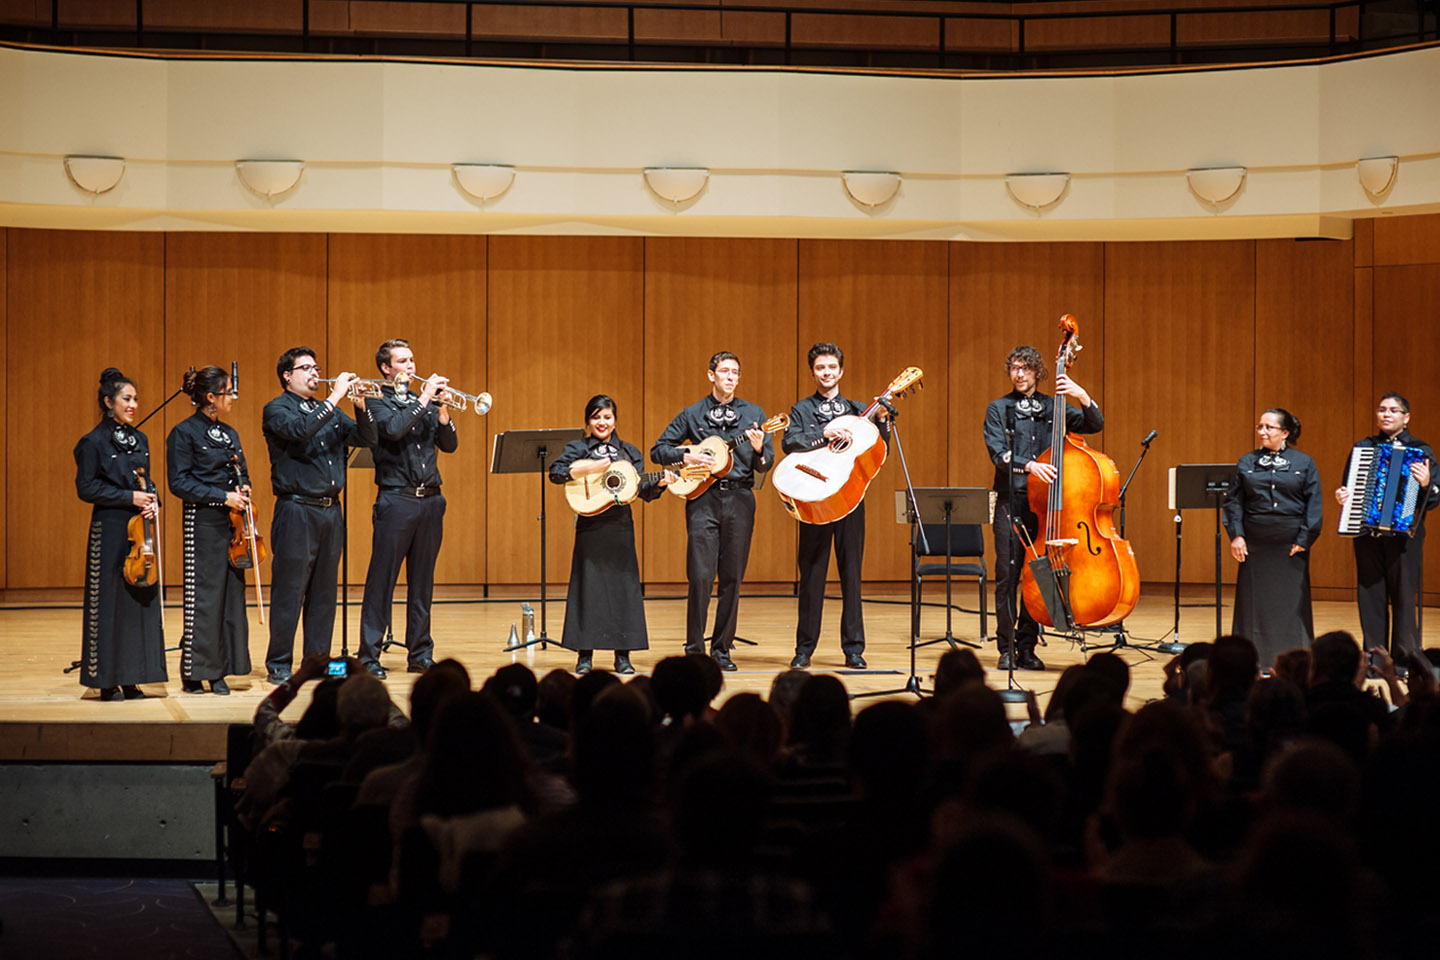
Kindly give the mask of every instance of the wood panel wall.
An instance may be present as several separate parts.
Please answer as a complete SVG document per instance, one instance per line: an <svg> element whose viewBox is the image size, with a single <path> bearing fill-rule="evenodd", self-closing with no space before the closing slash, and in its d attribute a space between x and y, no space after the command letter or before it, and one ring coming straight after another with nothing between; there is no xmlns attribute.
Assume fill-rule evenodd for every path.
<svg viewBox="0 0 1440 960"><path fill-rule="evenodd" d="M1427 319L1440 309L1440 216L1361 221L1353 241L965 244L895 241L449 236L133 234L8 229L0 246L4 359L18 362L1 402L3 585L9 591L79 587L87 510L72 494L74 440L95 424L94 385L102 368L113 364L132 374L148 411L177 386L188 365L241 361L242 395L232 419L241 431L262 507L269 514L268 464L259 409L279 389L272 377L275 357L296 344L312 345L330 377L343 370L374 376L374 347L388 337L407 337L425 371L439 370L468 392L489 391L496 397L489 417L460 414L461 451L441 460L448 492L439 582L452 584L532 584L537 576L539 481L535 475L487 477L493 437L500 430L579 426L584 402L593 393L611 393L621 407L621 435L647 452L671 416L710 388L705 376L709 355L728 348L742 357L741 394L771 412L787 410L811 385L804 354L815 340L834 340L847 352L844 392L855 399L876 395L904 365L926 370L924 391L901 401L901 438L915 484L989 486L994 473L979 436L985 403L1006 392L1005 353L1020 342L1051 357L1063 311L1080 317L1083 351L1074 376L1102 404L1107 428L1095 441L1127 473L1151 428L1160 432L1129 496L1128 531L1144 579L1168 582L1175 562L1166 468L1180 463L1232 461L1254 445L1255 416L1268 406L1285 406L1304 424L1302 447L1316 456L1327 488L1338 482L1347 446L1372 430L1376 391L1399 388L1412 402L1415 434L1434 440L1440 390L1429 375L1436 335ZM903 581L908 567L905 530L893 523L893 491L902 484L895 451L869 497L865 576ZM684 581L683 504L671 496L637 509L643 577L652 584ZM753 584L793 580L795 529L769 489L762 490L748 578ZM363 581L369 549L373 478L352 475L350 579ZM563 585L568 572L572 524L559 488L545 487L549 518L547 580ZM1187 513L1182 566L1184 580L1206 584L1212 574L1213 520ZM1347 590L1354 572L1348 548L1328 532L1314 549L1313 578L1318 589ZM190 412L184 398L146 427L161 472L166 430ZM46 384L19 390L24 371L58 368L74 374L72 390ZM1428 564L1428 590L1440 591L1440 564ZM173 529L166 579L177 582ZM45 405L24 402L36 387L48 390Z"/></svg>

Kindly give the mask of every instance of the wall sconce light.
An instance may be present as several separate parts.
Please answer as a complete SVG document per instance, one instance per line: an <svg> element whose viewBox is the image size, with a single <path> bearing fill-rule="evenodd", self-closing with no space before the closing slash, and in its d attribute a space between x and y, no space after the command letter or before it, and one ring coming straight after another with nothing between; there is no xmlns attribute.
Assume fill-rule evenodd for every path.
<svg viewBox="0 0 1440 960"><path fill-rule="evenodd" d="M1356 163L1357 176L1362 186L1371 197L1378 199L1388 192L1393 185L1398 171L1398 157L1394 156L1363 158Z"/></svg>
<svg viewBox="0 0 1440 960"><path fill-rule="evenodd" d="M126 161L122 158L72 155L64 157L64 165L67 176L76 187L97 196L107 192L115 187L123 175Z"/></svg>
<svg viewBox="0 0 1440 960"><path fill-rule="evenodd" d="M1005 183L1008 191L1014 200L1027 207L1038 210L1058 202L1066 190L1070 179L1070 173L1037 173L1035 174L1011 174L1006 176Z"/></svg>
<svg viewBox="0 0 1440 960"><path fill-rule="evenodd" d="M458 185L467 194L483 202L503 194L513 183L515 176L514 166L489 164L454 163L451 168Z"/></svg>
<svg viewBox="0 0 1440 960"><path fill-rule="evenodd" d="M1200 168L1188 170L1186 175L1189 187L1198 197L1212 205L1218 205L1232 199L1239 191L1246 180L1247 170L1244 166L1217 168Z"/></svg>
<svg viewBox="0 0 1440 960"><path fill-rule="evenodd" d="M245 186L257 194L269 199L287 192L295 187L304 168L304 161L296 160L238 160L235 164L238 175Z"/></svg>
<svg viewBox="0 0 1440 960"><path fill-rule="evenodd" d="M845 188L850 197L858 203L872 207L878 207L895 197L902 180L901 174L893 172L862 171L845 171L842 175Z"/></svg>
<svg viewBox="0 0 1440 960"><path fill-rule="evenodd" d="M649 189L661 198L677 204L690 200L699 194L708 183L709 168L653 167L643 169L644 177Z"/></svg>

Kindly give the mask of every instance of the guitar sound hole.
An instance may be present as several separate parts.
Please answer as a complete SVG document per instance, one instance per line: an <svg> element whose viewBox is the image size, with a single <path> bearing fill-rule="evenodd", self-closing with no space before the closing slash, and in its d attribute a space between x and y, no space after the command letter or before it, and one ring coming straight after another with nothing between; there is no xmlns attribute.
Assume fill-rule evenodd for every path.
<svg viewBox="0 0 1440 960"><path fill-rule="evenodd" d="M841 438L835 440L830 444L830 448L833 452L840 453L846 450L851 445L851 439Z"/></svg>
<svg viewBox="0 0 1440 960"><path fill-rule="evenodd" d="M623 482L621 477L614 474L606 475L605 481L605 485L607 489L612 491L620 488Z"/></svg>

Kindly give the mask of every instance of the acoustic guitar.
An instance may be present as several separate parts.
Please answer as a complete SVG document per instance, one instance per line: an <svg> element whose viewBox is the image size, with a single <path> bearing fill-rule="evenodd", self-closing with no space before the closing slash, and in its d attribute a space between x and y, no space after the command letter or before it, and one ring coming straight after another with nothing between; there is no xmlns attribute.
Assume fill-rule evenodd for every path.
<svg viewBox="0 0 1440 960"><path fill-rule="evenodd" d="M639 474L629 461L617 460L601 473L574 478L565 484L565 496L570 507L578 514L584 516L595 516L616 505L629 503L637 497L641 484L662 479L665 471L657 471ZM702 465L689 465L672 469L683 478L698 479L709 475L709 469Z"/></svg>
<svg viewBox="0 0 1440 960"><path fill-rule="evenodd" d="M740 443L750 441L743 431L728 439L717 435L709 437L698 443L676 447L682 452L700 453L709 452L714 459L714 466L708 469L701 467L704 472L697 477L686 476L666 487L670 492L687 500L696 498L703 494L715 480L727 474L733 466L733 452ZM778 414L767 419L760 427L767 434L782 432L789 426L789 414Z"/></svg>
<svg viewBox="0 0 1440 960"><path fill-rule="evenodd" d="M814 524L833 522L847 516L862 502L869 484L886 459L887 449L872 418L882 402L904 395L920 387L924 372L919 367L907 367L891 382L884 393L861 414L837 417L829 423L845 427L851 433L850 440L836 439L818 449L789 454L776 465L772 475L774 486L786 509L799 521Z"/></svg>

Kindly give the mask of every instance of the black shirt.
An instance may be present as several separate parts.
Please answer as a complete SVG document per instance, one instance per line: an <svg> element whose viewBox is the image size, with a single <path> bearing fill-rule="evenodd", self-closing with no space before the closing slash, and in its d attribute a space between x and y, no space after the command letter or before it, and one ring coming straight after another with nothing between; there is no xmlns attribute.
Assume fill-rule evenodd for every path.
<svg viewBox="0 0 1440 960"><path fill-rule="evenodd" d="M1416 438L1407 429L1403 429L1393 438L1378 434L1357 441L1356 446L1381 446L1398 442L1407 446L1419 446L1423 449L1430 465L1431 481L1428 491L1428 500L1424 508L1426 512L1440 505L1440 465L1437 465L1434 452L1429 444Z"/></svg>
<svg viewBox="0 0 1440 960"><path fill-rule="evenodd" d="M266 404L262 416L262 427L270 457L272 489L276 496L289 494L312 498L336 497L344 486L346 446L370 446L372 441L366 434L371 425L367 417L364 430L351 418L323 399L304 398L287 390Z"/></svg>
<svg viewBox="0 0 1440 960"><path fill-rule="evenodd" d="M374 454L377 486L396 487L441 486L442 480L438 467L436 450L452 454L458 447L458 436L454 421L443 425L439 422L438 400L422 406L415 393L396 391L386 385L380 398L368 398L362 415L370 421L363 429L374 438Z"/></svg>
<svg viewBox="0 0 1440 960"><path fill-rule="evenodd" d="M1280 451L1272 451L1261 448L1246 454L1239 460L1227 491L1223 509L1224 526L1231 538L1245 536L1245 519L1259 515L1294 518L1295 533L1291 543L1309 548L1319 535L1323 524L1323 504L1317 466L1309 455L1292 447Z"/></svg>
<svg viewBox="0 0 1440 960"><path fill-rule="evenodd" d="M571 480L570 465L579 460L594 460L609 457L613 462L626 461L640 474L644 474L644 465L641 451L636 447L612 434L606 441L592 436L569 441L558 458L549 467L550 482L561 484ZM658 498L663 491L656 478L639 484L637 493L642 500L651 501Z"/></svg>
<svg viewBox="0 0 1440 960"><path fill-rule="evenodd" d="M194 414L173 428L167 438L168 485L172 493L187 503L223 506L229 492L250 483L248 472L238 433L231 425L210 418L198 410ZM230 463L231 456L239 456L240 478Z"/></svg>
<svg viewBox="0 0 1440 960"><path fill-rule="evenodd" d="M818 391L808 397L802 398L793 405L790 412L790 421L782 440L782 449L786 454L818 449L828 442L823 430L838 416L863 415L866 405L848 399L838 392L834 398L827 399ZM883 438L889 443L889 421L874 421Z"/></svg>
<svg viewBox="0 0 1440 960"><path fill-rule="evenodd" d="M1023 468L1050 448L1052 437L1052 420L1055 398L1035 391L1029 398L1013 390L988 404L983 427L983 435L989 455L996 468L992 490L1003 496L1010 496L1007 475L1017 495L1026 494L1028 475ZM1103 430L1103 418L1096 403L1082 408L1065 402L1067 431L1079 434L1092 434ZM1007 410L1015 410L1015 463L1011 465L1009 442L1006 432Z"/></svg>
<svg viewBox="0 0 1440 960"><path fill-rule="evenodd" d="M77 493L81 500L102 508L130 507L134 513L133 491L140 489L134 472L137 467L144 468L151 483L148 441L145 435L132 427L106 418L77 442L73 452L77 468L75 481Z"/></svg>
<svg viewBox="0 0 1440 960"><path fill-rule="evenodd" d="M650 451L650 459L661 466L674 466L683 462L683 452L676 447L697 443L712 435L728 441L741 436L753 425L763 424L766 418L764 411L759 406L736 397L727 404L720 404L711 393L680 411L663 432ZM774 463L773 440L767 433L758 454L747 438L735 443L731 470L722 478L741 482L753 479L754 473L768 471Z"/></svg>

